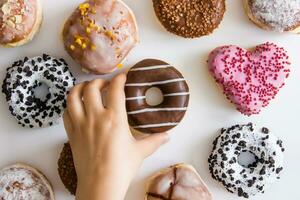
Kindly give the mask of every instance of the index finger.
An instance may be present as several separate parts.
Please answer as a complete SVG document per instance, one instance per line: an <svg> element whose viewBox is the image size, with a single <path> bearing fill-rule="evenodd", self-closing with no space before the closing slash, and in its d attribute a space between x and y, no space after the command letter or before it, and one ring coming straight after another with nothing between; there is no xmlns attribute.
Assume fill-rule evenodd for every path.
<svg viewBox="0 0 300 200"><path fill-rule="evenodd" d="M124 89L126 81L126 74L122 73L113 78L109 86L107 100L107 108L110 109L121 111L125 111L126 112L125 98L125 94Z"/></svg>

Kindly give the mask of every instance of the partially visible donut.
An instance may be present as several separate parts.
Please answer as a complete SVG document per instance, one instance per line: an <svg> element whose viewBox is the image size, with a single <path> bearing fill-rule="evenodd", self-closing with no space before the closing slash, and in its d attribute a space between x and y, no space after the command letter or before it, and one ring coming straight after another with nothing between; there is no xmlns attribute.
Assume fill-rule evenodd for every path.
<svg viewBox="0 0 300 200"><path fill-rule="evenodd" d="M146 192L145 200L178 200L212 200L212 196L209 190L206 185L202 180L200 176L197 172L192 166L185 164L177 164L162 170L154 174L149 180L147 185Z"/></svg>
<svg viewBox="0 0 300 200"><path fill-rule="evenodd" d="M243 0L244 4L245 10L250 20L258 26L264 29L269 30L280 32L285 32L300 33L300 0Z"/></svg>
<svg viewBox="0 0 300 200"><path fill-rule="evenodd" d="M135 129L144 133L156 133L168 131L176 126L183 118L187 109L189 101L189 88L182 74L171 65L161 60L147 59L136 64L129 70L125 87L126 101L127 112L130 126ZM156 106L151 106L147 104L146 95L147 90L154 87L158 88L163 92L164 99L162 103Z"/></svg>
<svg viewBox="0 0 300 200"><path fill-rule="evenodd" d="M73 195L77 194L76 193L77 185L77 175L76 170L74 164L72 152L71 147L69 143L65 143L61 152L60 155L58 162L58 170L61 180L68 191Z"/></svg>
<svg viewBox="0 0 300 200"><path fill-rule="evenodd" d="M57 59L45 54L44 55L31 58L26 57L22 60L16 61L12 66L7 69L7 73L2 86L2 91L5 95L8 103L10 112L22 126L26 126L31 128L36 127L44 127L57 124L66 106L66 97L70 88L74 86L75 82L75 79L70 71L69 72L68 66L64 59ZM49 86L49 92L44 100L35 97L34 93L34 89L40 86L42 84Z"/></svg>
<svg viewBox="0 0 300 200"><path fill-rule="evenodd" d="M213 178L222 183L227 190L232 193L235 193L239 196L248 198L259 193L263 193L273 182L280 178L280 175L283 169L283 155L284 149L282 141L274 135L270 133L269 129L265 128L259 128L250 123L246 125L237 125L226 129L222 129L220 135L213 141L213 150L208 160L210 172ZM250 163L248 166L244 166L239 163L239 155L243 152L247 152L254 155L255 159L254 163Z"/></svg>
<svg viewBox="0 0 300 200"><path fill-rule="evenodd" d="M153 4L156 15L164 27L170 32L179 36L187 38L195 38L211 34L219 25L223 18L226 8L225 4L225 0L153 0Z"/></svg>
<svg viewBox="0 0 300 200"><path fill-rule="evenodd" d="M38 31L42 22L42 8L40 0L0 0L0 44L5 46L12 47L20 46L32 40L34 36Z"/></svg>
<svg viewBox="0 0 300 200"><path fill-rule="evenodd" d="M0 170L0 199L3 200L54 200L55 198L54 193L52 187L50 183L45 176L41 172L34 168L28 165L19 163L4 168Z"/></svg>
<svg viewBox="0 0 300 200"><path fill-rule="evenodd" d="M136 20L134 15L130 8L121 0L88 0L79 6L68 19L64 26L63 33L63 40L65 48L72 58L86 71L98 74L102 74L109 73L116 69L121 63L131 50L138 43L139 39L138 30Z"/></svg>

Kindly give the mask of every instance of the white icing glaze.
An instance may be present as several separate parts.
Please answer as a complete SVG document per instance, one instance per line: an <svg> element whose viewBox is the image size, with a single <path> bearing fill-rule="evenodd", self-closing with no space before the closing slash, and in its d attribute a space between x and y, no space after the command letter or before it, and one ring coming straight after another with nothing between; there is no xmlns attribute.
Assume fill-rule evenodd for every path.
<svg viewBox="0 0 300 200"><path fill-rule="evenodd" d="M251 0L252 5L250 5L251 11L255 18L267 25L272 29L276 31L282 32L296 25L300 22L300 0Z"/></svg>
<svg viewBox="0 0 300 200"><path fill-rule="evenodd" d="M181 92L177 93L172 93L163 95L164 97L177 96L185 96L189 95L189 92ZM146 99L146 96L139 96L135 97L130 97L126 98L127 101L138 100L142 99Z"/></svg>
<svg viewBox="0 0 300 200"><path fill-rule="evenodd" d="M174 123L171 122L167 123L161 123L155 124L141 125L131 127L133 128L154 128L168 126L175 126L179 124L179 123L174 122L176 123Z"/></svg>
<svg viewBox="0 0 300 200"><path fill-rule="evenodd" d="M152 70L163 69L172 67L174 66L168 65L158 65L156 66L141 67L139 68L132 68L131 71L145 71Z"/></svg>
<svg viewBox="0 0 300 200"><path fill-rule="evenodd" d="M141 113L152 112L167 111L185 111L188 109L185 107L181 107L183 108L149 108L133 111L127 112L128 115L141 114Z"/></svg>
<svg viewBox="0 0 300 200"><path fill-rule="evenodd" d="M20 165L13 165L5 168L0 171L0 199L7 200L50 200L54 199L52 192L53 191L49 191L50 185L45 182L45 178L43 177L34 170L29 167L25 167Z"/></svg>
<svg viewBox="0 0 300 200"><path fill-rule="evenodd" d="M148 86L160 85L172 83L185 81L185 79L183 78L176 78L178 79L174 79L162 81L153 82L139 83L129 83L124 86L130 87L133 87Z"/></svg>

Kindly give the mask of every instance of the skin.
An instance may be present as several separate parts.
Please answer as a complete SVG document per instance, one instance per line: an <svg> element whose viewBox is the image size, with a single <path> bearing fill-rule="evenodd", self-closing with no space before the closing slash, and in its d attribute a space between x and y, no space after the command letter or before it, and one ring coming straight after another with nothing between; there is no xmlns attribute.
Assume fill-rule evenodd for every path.
<svg viewBox="0 0 300 200"><path fill-rule="evenodd" d="M76 85L70 92L67 99L67 107L64 114L64 124L71 146L78 178L78 184L76 196L76 200L100 200L104 199L115 200L119 200L124 199L131 181L142 164L143 160L155 152L160 146L168 141L169 137L167 133L156 134L145 137L141 139L137 139L132 136L127 119L124 88L126 80L126 74L120 74L109 83L102 79L98 79ZM105 89L108 89L106 99L107 105L103 105L101 92Z"/></svg>

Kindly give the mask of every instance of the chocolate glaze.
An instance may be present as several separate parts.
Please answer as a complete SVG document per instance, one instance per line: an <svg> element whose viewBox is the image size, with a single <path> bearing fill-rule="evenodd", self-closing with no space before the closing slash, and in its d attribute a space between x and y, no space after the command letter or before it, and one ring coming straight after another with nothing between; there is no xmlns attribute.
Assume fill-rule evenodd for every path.
<svg viewBox="0 0 300 200"><path fill-rule="evenodd" d="M160 172L151 179L149 185L147 189L146 200L180 200L211 200L212 198L211 194L205 184L197 173L194 168L188 165L180 164L170 167Z"/></svg>
<svg viewBox="0 0 300 200"><path fill-rule="evenodd" d="M127 76L127 80L125 89L126 97L126 105L128 114L129 124L134 128L145 133L156 133L168 131L173 128L181 121L185 114L186 108L188 107L189 97L189 88L181 73L167 63L163 61L152 59L147 59L138 63L133 67L130 70ZM160 89L165 96L163 102L156 106L151 106L147 104L145 97L146 91L152 87L156 87ZM162 83L134 86L131 84L161 82L163 82ZM135 113L145 109L154 109L154 112L149 112ZM175 82L165 83L164 82L170 80L175 80ZM154 125L151 127L140 127L145 125ZM172 110L159 110L169 108ZM154 70L153 67L159 67ZM140 99L131 99L136 97Z"/></svg>

